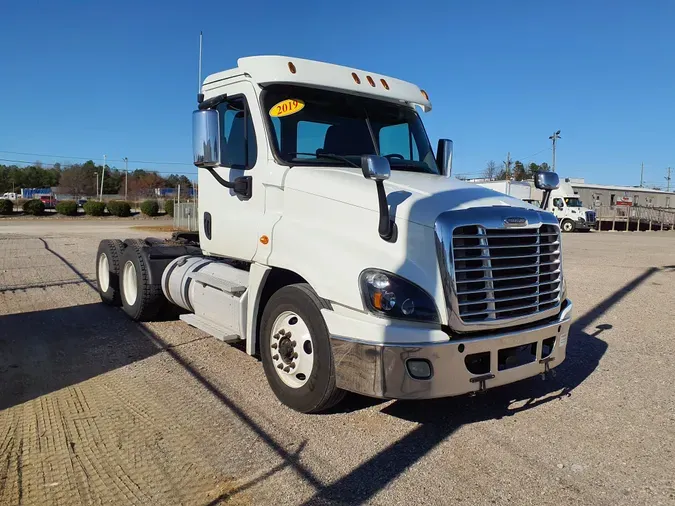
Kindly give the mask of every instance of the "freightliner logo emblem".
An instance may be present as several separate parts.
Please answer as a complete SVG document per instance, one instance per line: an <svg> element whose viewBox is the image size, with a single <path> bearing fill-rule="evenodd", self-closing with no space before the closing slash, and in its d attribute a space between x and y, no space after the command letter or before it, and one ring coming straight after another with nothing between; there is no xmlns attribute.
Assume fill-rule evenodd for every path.
<svg viewBox="0 0 675 506"><path fill-rule="evenodd" d="M525 218L517 217L509 217L504 220L504 225L507 227L519 227L526 226L528 223L526 219Z"/></svg>

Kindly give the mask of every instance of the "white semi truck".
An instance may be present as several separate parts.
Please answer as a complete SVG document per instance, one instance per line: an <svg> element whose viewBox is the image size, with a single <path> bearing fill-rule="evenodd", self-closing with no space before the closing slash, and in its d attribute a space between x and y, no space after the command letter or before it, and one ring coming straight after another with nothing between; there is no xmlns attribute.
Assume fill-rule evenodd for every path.
<svg viewBox="0 0 675 506"><path fill-rule="evenodd" d="M182 320L224 341L244 340L247 354L260 357L269 384L280 401L300 412L321 412L339 401L346 390L378 398L423 399L473 393L547 372L565 359L572 303L567 299L558 222L553 215L511 197L451 178L452 141L440 139L435 156L416 108L432 109L427 93L411 83L366 71L299 58L261 56L238 59L238 67L206 77L193 116L194 161L199 173L199 234L174 234L171 240L103 240L96 259L98 289L103 302L120 306L135 321L153 320L168 306L180 306ZM537 185L549 191L557 186L557 175L539 177Z"/></svg>
<svg viewBox="0 0 675 506"><path fill-rule="evenodd" d="M583 204L579 196L568 181L561 181L558 188L552 191L550 197L547 202L545 209L553 213L560 223L561 228L563 232L571 232L578 231L587 232L597 227L597 216L595 211L583 206ZM541 198L542 192L533 187L533 198Z"/></svg>

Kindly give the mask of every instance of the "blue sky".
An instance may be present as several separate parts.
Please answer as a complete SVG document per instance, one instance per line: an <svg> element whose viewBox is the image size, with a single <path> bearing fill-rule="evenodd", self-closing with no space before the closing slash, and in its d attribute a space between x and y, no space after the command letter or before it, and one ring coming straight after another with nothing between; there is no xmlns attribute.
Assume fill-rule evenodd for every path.
<svg viewBox="0 0 675 506"><path fill-rule="evenodd" d="M551 162L549 134L561 129L556 165L561 176L584 177L590 183L639 184L640 163L644 161L646 182L664 184L665 167L675 165L673 121L675 117L675 35L672 29L675 3L669 0L544 2L539 0L505 1L317 1L197 2L143 2L123 0L112 2L39 1L5 2L0 9L0 149L0 158L51 163L69 158L12 154L6 151L95 158L165 161L183 165L130 164L130 168L142 167L191 173L191 110L195 107L198 33L205 31L204 75L233 67L240 55L283 54L347 65L412 81L428 91L435 110L423 117L434 145L439 136L455 140L455 173L480 173L488 160L503 161L510 150L512 158Z"/></svg>

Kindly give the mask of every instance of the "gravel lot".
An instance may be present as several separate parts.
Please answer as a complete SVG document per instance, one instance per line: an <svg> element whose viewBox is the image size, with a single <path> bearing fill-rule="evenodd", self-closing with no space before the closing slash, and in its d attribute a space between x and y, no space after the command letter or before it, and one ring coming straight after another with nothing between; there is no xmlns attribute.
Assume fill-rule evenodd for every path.
<svg viewBox="0 0 675 506"><path fill-rule="evenodd" d="M0 224L0 504L381 504L431 505L468 504L559 505L675 504L675 364L669 360L675 343L675 233L597 233L564 235L565 270L576 313L566 360L546 382L537 378L490 391L486 395L421 402L383 402L351 396L339 411L325 415L300 415L280 405L268 388L260 363L237 347L224 344L176 320L140 326L128 320L120 310L101 305L94 288L94 258L99 238L162 235L127 228L124 222L14 221Z"/></svg>

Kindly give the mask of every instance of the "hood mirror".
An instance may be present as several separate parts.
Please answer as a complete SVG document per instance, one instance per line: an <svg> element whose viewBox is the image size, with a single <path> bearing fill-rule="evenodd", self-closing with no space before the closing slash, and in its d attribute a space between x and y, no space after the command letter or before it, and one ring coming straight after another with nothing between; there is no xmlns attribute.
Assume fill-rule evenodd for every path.
<svg viewBox="0 0 675 506"><path fill-rule="evenodd" d="M436 163L440 170L442 175L446 177L451 177L452 173L453 144L453 141L449 139L439 139L437 150L437 158Z"/></svg>
<svg viewBox="0 0 675 506"><path fill-rule="evenodd" d="M374 155L362 155L361 160L361 167L365 178L377 181L382 181L390 178L391 172L390 164L387 158Z"/></svg>
<svg viewBox="0 0 675 506"><path fill-rule="evenodd" d="M536 172L534 179L535 187L538 189L543 190L543 196L541 204L541 209L547 209L549 203L551 192L559 187L559 177L557 173L551 172Z"/></svg>
<svg viewBox="0 0 675 506"><path fill-rule="evenodd" d="M395 224L391 221L385 188L383 182L391 176L391 169L388 159L384 157L373 155L362 155L361 160L361 167L365 178L375 181L377 190L379 213L379 219L378 232L381 238L386 241L390 241L395 240Z"/></svg>
<svg viewBox="0 0 675 506"><path fill-rule="evenodd" d="M537 172L534 178L535 188L542 190L556 190L559 186L559 177L557 173L551 172Z"/></svg>

